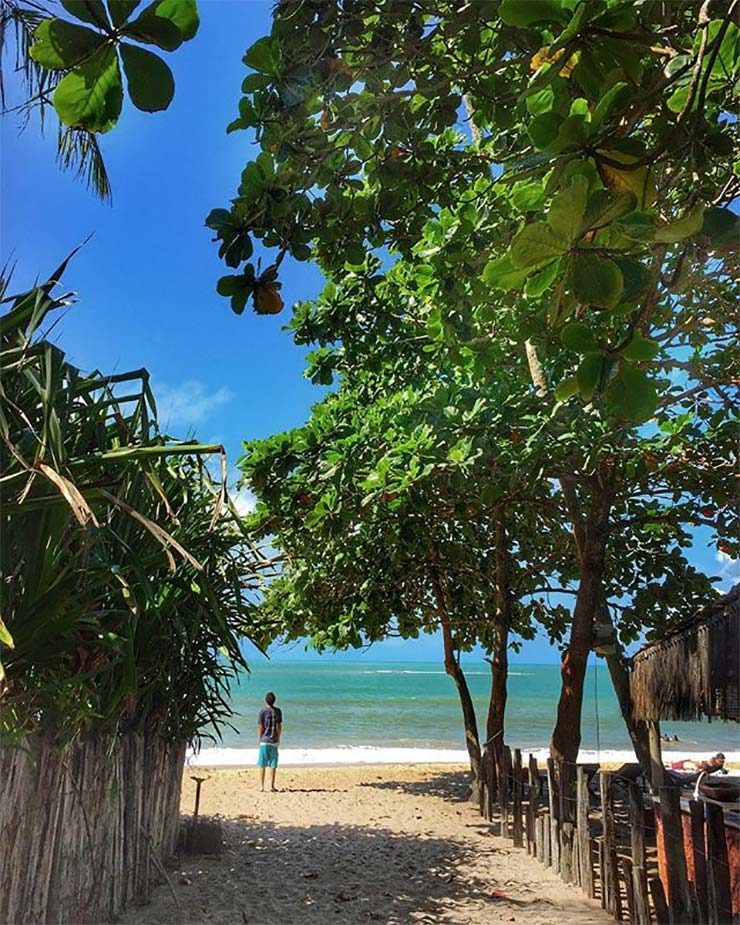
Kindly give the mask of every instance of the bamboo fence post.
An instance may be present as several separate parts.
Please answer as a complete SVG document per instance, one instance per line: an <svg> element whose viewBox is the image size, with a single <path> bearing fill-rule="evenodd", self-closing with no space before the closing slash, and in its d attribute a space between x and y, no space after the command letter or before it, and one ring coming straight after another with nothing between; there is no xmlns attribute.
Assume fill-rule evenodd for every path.
<svg viewBox="0 0 740 925"><path fill-rule="evenodd" d="M501 752L501 768L499 785L500 787L500 813L501 817L500 828L500 835L509 838L509 817L510 813L509 792L512 760L510 747L504 747Z"/></svg>
<svg viewBox="0 0 740 925"><path fill-rule="evenodd" d="M560 850L559 803L559 794L555 763L554 759L548 757L547 762L548 796L549 804L550 839L550 853L551 865L556 873L560 873Z"/></svg>
<svg viewBox="0 0 740 925"><path fill-rule="evenodd" d="M575 774L576 766L568 762L560 762L558 767L560 840L560 874L565 883L578 882L575 833L576 806L575 791Z"/></svg>
<svg viewBox="0 0 740 925"><path fill-rule="evenodd" d="M712 802L705 802L707 841L707 862L709 921L710 925L724 925L733 921L729 867L724 824L724 812L722 807Z"/></svg>
<svg viewBox="0 0 740 925"><path fill-rule="evenodd" d="M671 925L691 925L692 917L690 896L687 884L687 869L684 849L679 790L675 787L660 787L659 792L659 811L663 835L668 883L668 908Z"/></svg>
<svg viewBox="0 0 740 925"><path fill-rule="evenodd" d="M691 819L692 855L694 874L695 893L699 917L703 922L708 920L708 884L706 842L704 806L700 801L692 800L688 802Z"/></svg>
<svg viewBox="0 0 740 925"><path fill-rule="evenodd" d="M512 776L513 786L513 822L512 831L513 843L515 847L523 847L522 786L522 763L521 750L515 747L513 754Z"/></svg>
<svg viewBox="0 0 740 925"><path fill-rule="evenodd" d="M653 903L656 925L670 925L669 913L662 881L657 877L649 880L649 888Z"/></svg>
<svg viewBox="0 0 740 925"><path fill-rule="evenodd" d="M632 884L634 909L632 914L635 925L650 925L650 912L646 866L645 829L645 811L641 789L635 782L628 782L629 819L632 868Z"/></svg>
<svg viewBox="0 0 740 925"><path fill-rule="evenodd" d="M528 825L527 829L528 841L528 849L530 853L535 856L539 856L537 845L537 827L540 785L539 770L536 758L530 753L528 762L529 770L529 791L528 814Z"/></svg>
<svg viewBox="0 0 740 925"><path fill-rule="evenodd" d="M621 920L621 901L617 863L616 844L612 795L612 776L610 772L600 771L600 792L602 816L603 872L602 890L606 909L616 917L617 921Z"/></svg>
<svg viewBox="0 0 740 925"><path fill-rule="evenodd" d="M579 874L580 885L590 898L595 896L594 883L593 859L589 823L589 802L588 779L587 773L583 767L578 767L576 781L577 793L577 823Z"/></svg>

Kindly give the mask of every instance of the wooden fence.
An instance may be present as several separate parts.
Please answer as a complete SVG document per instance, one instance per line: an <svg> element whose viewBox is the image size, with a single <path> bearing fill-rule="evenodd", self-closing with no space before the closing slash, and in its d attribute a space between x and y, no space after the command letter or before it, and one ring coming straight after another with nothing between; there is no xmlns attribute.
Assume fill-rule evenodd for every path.
<svg viewBox="0 0 740 925"><path fill-rule="evenodd" d="M490 754L484 755L481 814L497 825L499 832L559 874L565 882L579 886L589 898L597 898L615 920L642 925L733 925L733 895L738 892L740 871L731 871L722 806L711 802L689 800L688 814L681 811L679 790L675 787L661 787L655 800L635 783L589 765L582 766L548 760L542 770L532 754L524 765L520 750L504 748L501 759L502 769L496 782Z"/></svg>
<svg viewBox="0 0 740 925"><path fill-rule="evenodd" d="M185 745L167 742L155 735L131 735L88 738L63 749L39 735L21 747L0 747L0 922L21 925L36 923L106 923L130 903L148 899L154 871L174 853L179 822L179 803Z"/></svg>

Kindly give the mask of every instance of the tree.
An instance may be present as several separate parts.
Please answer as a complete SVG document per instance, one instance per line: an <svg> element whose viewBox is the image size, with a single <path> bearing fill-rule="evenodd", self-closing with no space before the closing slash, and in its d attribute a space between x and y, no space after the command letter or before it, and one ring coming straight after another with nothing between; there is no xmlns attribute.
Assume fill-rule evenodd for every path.
<svg viewBox="0 0 740 925"><path fill-rule="evenodd" d="M240 114L229 130L254 129L262 152L245 170L232 208L209 215L227 265L247 268L218 284L239 312L259 290L274 291L282 258L314 259L332 280L364 261L367 250L386 249L416 282L417 298L406 308L444 352L464 363L485 365L485 344L495 340L514 345L530 372L546 417L555 412L545 476L559 480L575 534L580 572L552 753L574 760L578 750L583 677L596 626L603 619L607 560L621 511L641 503L654 509L642 518L644 542L661 526L667 556L685 542L684 527L702 520L690 496L700 495L712 511L704 518L727 549L733 544L727 472L711 473L693 457L689 437L702 439L708 459L725 451L728 432L720 420L729 404L733 350L732 300L736 297L737 216L731 207L740 183L730 164L729 95L739 67L735 4L652 4L501 1L487 4L366 3L352 5L281 3L270 34L250 48ZM325 342L373 327L371 310L357 304L351 316L323 315ZM664 443L644 424L653 419L672 437L673 469L641 467ZM260 275L249 262L255 241L278 251L275 264ZM456 129L463 105L476 124L472 144ZM707 316L707 303L723 307Z"/></svg>
<svg viewBox="0 0 740 925"><path fill-rule="evenodd" d="M174 78L164 59L140 45L149 45L170 52L195 36L200 22L195 0L155 0L139 12L140 0L62 0L62 7L74 20L55 17L44 3L33 0L0 0L0 96L4 113L16 111L26 120L38 109L42 125L50 104L60 121L57 148L59 163L66 169L74 169L102 199L110 198L110 185L97 136L115 127L122 110L124 93L121 70L125 73L129 98L136 108L149 113L168 109L175 92ZM7 108L3 53L7 53L12 40L15 46L15 62L27 98L13 108Z"/></svg>

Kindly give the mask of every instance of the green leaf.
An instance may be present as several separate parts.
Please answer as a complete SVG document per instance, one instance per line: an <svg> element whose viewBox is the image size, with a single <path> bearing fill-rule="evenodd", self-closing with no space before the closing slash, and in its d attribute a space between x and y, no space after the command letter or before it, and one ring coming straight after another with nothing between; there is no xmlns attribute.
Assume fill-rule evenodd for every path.
<svg viewBox="0 0 740 925"><path fill-rule="evenodd" d="M632 88L625 82L617 82L601 97L592 115L591 122L592 132L596 132L611 113L615 109L631 100L633 92Z"/></svg>
<svg viewBox="0 0 740 925"><path fill-rule="evenodd" d="M532 120L527 128L527 131L534 146L539 150L546 150L554 143L557 138L560 127L563 121L562 116L552 111L548 111L537 116Z"/></svg>
<svg viewBox="0 0 740 925"><path fill-rule="evenodd" d="M641 262L628 258L617 257L614 261L619 268L622 274L624 286L623 292L621 297L623 301L630 302L643 292L652 279L650 270Z"/></svg>
<svg viewBox="0 0 740 925"><path fill-rule="evenodd" d="M4 622L1 616L0 619L0 643L4 645L9 648L13 648L14 644L13 639Z"/></svg>
<svg viewBox="0 0 740 925"><path fill-rule="evenodd" d="M484 268L482 276L484 282L493 288L508 291L514 289L520 289L526 280L529 271L514 266L510 256L507 254L499 258L489 261Z"/></svg>
<svg viewBox="0 0 740 925"><path fill-rule="evenodd" d="M597 189L589 198L583 225L583 231L605 227L620 217L633 211L637 205L636 196L631 192L614 192L604 189Z"/></svg>
<svg viewBox="0 0 740 925"><path fill-rule="evenodd" d="M275 75L279 72L279 52L273 39L269 37L264 37L252 45L247 51L243 59L244 64L256 71L264 74Z"/></svg>
<svg viewBox="0 0 740 925"><path fill-rule="evenodd" d="M712 246L717 248L732 247L737 247L740 240L740 216L729 209L712 206L705 210L701 234L709 239Z"/></svg>
<svg viewBox="0 0 740 925"><path fill-rule="evenodd" d="M630 239L640 242L648 242L654 239L656 230L655 219L652 213L644 211L633 211L615 222L615 226L618 232Z"/></svg>
<svg viewBox="0 0 740 925"><path fill-rule="evenodd" d="M560 337L564 347L578 353L588 353L599 349L591 330L587 325L581 322L571 322L563 327Z"/></svg>
<svg viewBox="0 0 740 925"><path fill-rule="evenodd" d="M560 382L555 390L555 396L556 400L562 402L566 401L579 392L579 387L576 377L570 377Z"/></svg>
<svg viewBox="0 0 740 925"><path fill-rule="evenodd" d="M131 14L140 4L141 0L106 0L111 20L114 26L119 27L128 20Z"/></svg>
<svg viewBox="0 0 740 925"><path fill-rule="evenodd" d="M592 400L600 379L603 365L603 356L601 353L593 352L587 354L580 363L576 373L576 378L581 396L584 401L589 402Z"/></svg>
<svg viewBox="0 0 740 925"><path fill-rule="evenodd" d="M621 360L616 374L607 387L605 395L608 410L614 417L639 423L647 421L654 413L657 403L657 393L653 381L649 379L644 371L635 367Z"/></svg>
<svg viewBox="0 0 740 925"><path fill-rule="evenodd" d="M543 188L541 182L536 181L521 181L514 184L511 190L511 200L513 205L518 209L522 211L532 211L540 209L544 204L546 196Z"/></svg>
<svg viewBox="0 0 740 925"><path fill-rule="evenodd" d="M109 20L102 0L61 0L61 4L64 9L78 20L91 24L99 28L106 29L109 25Z"/></svg>
<svg viewBox="0 0 740 925"><path fill-rule="evenodd" d="M702 228L704 220L704 205L700 203L695 206L681 218L656 229L654 237L655 242L672 244L682 241L698 233Z"/></svg>
<svg viewBox="0 0 740 925"><path fill-rule="evenodd" d="M660 351L660 347L657 342L645 336L641 332L635 331L632 339L622 352L622 356L626 359L634 362L651 360L655 358Z"/></svg>
<svg viewBox="0 0 740 925"><path fill-rule="evenodd" d="M621 298L624 286L622 275L620 269L614 261L610 259L601 258L591 253L578 253L575 258L572 265L572 284L574 293L578 300L584 303L606 308L611 308L617 305Z"/></svg>
<svg viewBox="0 0 740 925"><path fill-rule="evenodd" d="M502 0L499 10L499 15L502 21L508 25L523 28L527 28L535 23L550 22L563 22L564 14L558 0Z"/></svg>
<svg viewBox="0 0 740 925"><path fill-rule="evenodd" d="M34 42L29 51L30 57L37 63L46 68L53 70L68 69L87 59L104 41L104 36L87 28L58 19L49 19L40 23L34 34Z"/></svg>
<svg viewBox="0 0 740 925"><path fill-rule="evenodd" d="M547 221L557 237L571 243L580 236L588 191L588 180L582 176L576 176L566 188L553 197L547 216Z"/></svg>
<svg viewBox="0 0 740 925"><path fill-rule="evenodd" d="M175 51L186 39L185 32L195 34L198 26L197 8L193 0L157 0L146 7L136 19L123 28L123 34L148 44L154 44L166 51Z"/></svg>
<svg viewBox="0 0 740 925"><path fill-rule="evenodd" d="M53 98L54 107L61 121L68 126L78 126L92 132L106 132L117 122L122 107L123 91L118 61L114 48L109 45L99 50L87 61L65 76L56 88Z"/></svg>
<svg viewBox="0 0 740 925"><path fill-rule="evenodd" d="M515 236L510 249L510 255L513 266L521 268L539 266L567 252L569 246L567 242L558 237L549 225L544 222L536 222L525 226Z"/></svg>
<svg viewBox="0 0 740 925"><path fill-rule="evenodd" d="M561 264L561 260L555 260L538 273L528 279L524 288L525 297L530 298L536 298L542 295L550 286L559 272Z"/></svg>
<svg viewBox="0 0 740 925"><path fill-rule="evenodd" d="M120 48L124 70L126 77L129 96L136 107L142 111L153 112L167 109L174 95L175 85L170 68L160 57L147 50L122 42Z"/></svg>

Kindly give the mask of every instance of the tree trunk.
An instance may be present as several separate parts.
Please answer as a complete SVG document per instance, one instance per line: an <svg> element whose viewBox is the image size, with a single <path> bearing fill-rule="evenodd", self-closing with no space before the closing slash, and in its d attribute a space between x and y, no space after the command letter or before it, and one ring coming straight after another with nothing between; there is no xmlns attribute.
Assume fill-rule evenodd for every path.
<svg viewBox="0 0 740 925"><path fill-rule="evenodd" d="M586 518L579 529L580 537L576 536L580 556L581 574L572 620L570 640L561 663L561 692L558 705L556 725L552 737L550 750L553 758L576 762L581 740L581 719L584 683L588 658L592 645L595 623L604 599L603 576L609 518L613 497L613 480L610 468L604 464L592 481L591 506ZM577 519L574 515L574 531Z"/></svg>
<svg viewBox="0 0 740 925"><path fill-rule="evenodd" d="M432 573L432 581L442 632L444 651L444 665L446 673L455 681L462 710L466 744L472 773L470 801L478 801L481 787L481 753L474 705L464 673L455 656L454 646L445 597L438 575L433 568Z"/></svg>
<svg viewBox="0 0 740 925"><path fill-rule="evenodd" d="M505 713L507 697L508 663L508 641L512 620L512 598L510 588L509 559L508 541L506 531L505 510L498 505L495 512L495 552L496 558L495 577L496 607L494 627L494 642L490 660L492 673L491 691L487 721L487 747L493 758L493 766L496 780L501 776L501 757L505 743Z"/></svg>

